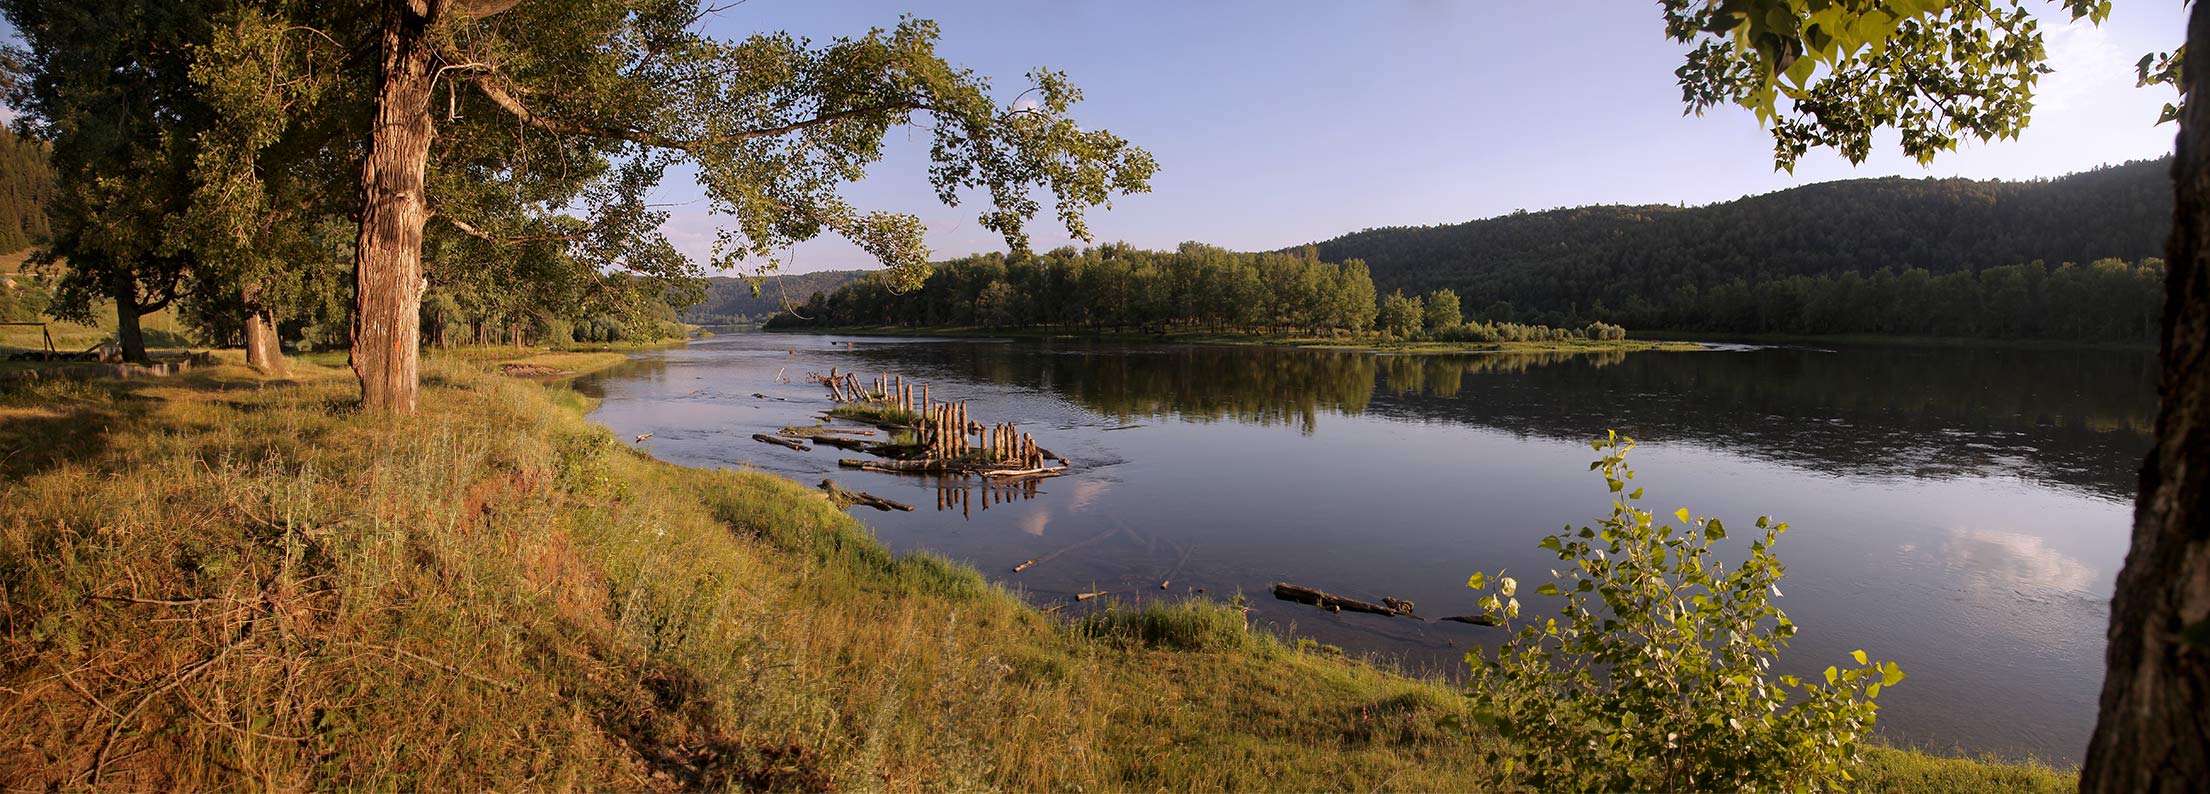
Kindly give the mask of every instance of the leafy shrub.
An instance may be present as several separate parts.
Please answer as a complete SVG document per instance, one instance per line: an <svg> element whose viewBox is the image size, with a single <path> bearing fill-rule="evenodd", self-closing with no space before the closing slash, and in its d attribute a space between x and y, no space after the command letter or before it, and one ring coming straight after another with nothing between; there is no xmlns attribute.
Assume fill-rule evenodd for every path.
<svg viewBox="0 0 2210 794"><path fill-rule="evenodd" d="M1732 569L1714 559L1714 545L1728 537L1721 520L1676 512L1678 528L1637 507L1644 490L1625 491L1635 474L1623 461L1635 443L1612 432L1591 445L1603 457L1592 463L1614 495L1611 514L1596 525L1545 537L1539 544L1567 564L1534 592L1563 599L1556 618L1521 621L1516 581L1501 574L1471 576L1469 587L1494 590L1480 605L1513 636L1492 655L1469 652L1471 696L1482 713L1515 746L1503 766L1523 772L1537 790L1615 791L1620 790L1824 790L1850 780L1877 711L1873 698L1905 677L1893 662L1871 663L1860 649L1851 668L1827 667L1820 682L1770 674L1774 662L1797 628L1770 600L1785 570L1771 550L1786 524L1759 517L1748 560Z"/></svg>

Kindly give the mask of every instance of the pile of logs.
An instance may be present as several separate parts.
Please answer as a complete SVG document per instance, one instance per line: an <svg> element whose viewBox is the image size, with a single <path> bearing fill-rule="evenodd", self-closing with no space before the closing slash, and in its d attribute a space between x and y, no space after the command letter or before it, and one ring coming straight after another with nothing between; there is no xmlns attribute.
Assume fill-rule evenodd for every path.
<svg viewBox="0 0 2210 794"><path fill-rule="evenodd" d="M872 403L919 418L917 424L878 423L914 432L917 458L875 461L851 459L839 460L840 465L872 471L973 473L994 478L1025 478L1057 476L1068 468L1063 458L1054 466L1046 462L1057 457L1039 446L1031 434L1022 433L1014 423L986 424L972 418L965 401L935 402L928 384L908 383L903 377L880 373L863 386L855 375L832 369L828 375L814 377L829 388L833 399L847 403ZM867 449L884 449L888 445L875 445Z"/></svg>

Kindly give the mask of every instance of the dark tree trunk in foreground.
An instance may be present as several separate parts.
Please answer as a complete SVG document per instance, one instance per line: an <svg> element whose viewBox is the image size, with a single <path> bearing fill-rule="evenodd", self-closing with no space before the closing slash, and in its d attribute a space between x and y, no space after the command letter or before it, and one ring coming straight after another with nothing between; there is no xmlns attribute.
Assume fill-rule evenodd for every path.
<svg viewBox="0 0 2210 794"><path fill-rule="evenodd" d="M139 303L135 285L126 277L114 293L118 321L116 334L117 342L125 361L143 363L149 362L140 321L142 309Z"/></svg>
<svg viewBox="0 0 2210 794"><path fill-rule="evenodd" d="M419 305L423 287L421 247L427 215L424 178L434 131L429 108L436 68L429 30L445 4L439 0L387 0L383 13L381 40L381 71L371 142L362 177L363 208L356 250L356 307L350 362L362 385L363 409L371 413L412 414L416 410L419 355Z"/></svg>
<svg viewBox="0 0 2210 794"><path fill-rule="evenodd" d="M2153 449L2144 466L2131 545L2113 600L2100 713L2080 781L2085 792L2210 792L2210 97L2196 90L2210 77L2210 1L2196 0L2188 27L2189 57L2181 80L2186 99L2174 164L2175 216L2167 251L2169 270L2161 342L2160 410Z"/></svg>
<svg viewBox="0 0 2210 794"><path fill-rule="evenodd" d="M265 373L280 373L286 368L277 333L273 313L266 310L247 311L244 326L244 340L247 364Z"/></svg>

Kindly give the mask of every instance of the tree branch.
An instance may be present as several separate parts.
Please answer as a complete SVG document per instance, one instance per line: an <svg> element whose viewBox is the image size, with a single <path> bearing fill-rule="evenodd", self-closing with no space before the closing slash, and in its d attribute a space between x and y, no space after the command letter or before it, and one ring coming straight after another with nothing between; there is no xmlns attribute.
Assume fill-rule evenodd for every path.
<svg viewBox="0 0 2210 794"><path fill-rule="evenodd" d="M508 245L528 242L571 241L583 238L589 231L585 231L562 235L531 235L501 236L493 235L457 218L443 214L435 214L435 217L441 218L463 233L475 238L500 245Z"/></svg>
<svg viewBox="0 0 2210 794"><path fill-rule="evenodd" d="M750 129L696 139L681 139L635 128L592 125L547 117L533 112L504 87L483 76L472 81L483 95L527 125L552 133L623 140L642 145L689 152L699 148L751 139L778 136L854 117L932 109L928 104L916 100L906 100L827 113L813 118L774 127Z"/></svg>

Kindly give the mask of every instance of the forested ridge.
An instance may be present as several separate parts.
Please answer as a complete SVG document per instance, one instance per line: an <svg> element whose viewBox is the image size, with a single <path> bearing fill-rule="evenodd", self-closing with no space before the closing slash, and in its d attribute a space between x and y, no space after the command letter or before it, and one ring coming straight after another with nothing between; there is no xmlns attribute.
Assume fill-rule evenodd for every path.
<svg viewBox="0 0 2210 794"><path fill-rule="evenodd" d="M19 136L10 130L0 127L0 254L13 253L31 245L49 232L44 206L54 196L55 184L53 172L49 163L50 146L39 140Z"/></svg>
<svg viewBox="0 0 2210 794"><path fill-rule="evenodd" d="M702 302L683 310L684 321L701 324L732 324L764 320L787 308L801 304L815 293L832 291L864 275L868 271L854 270L832 270L774 275L758 278L716 276L705 280L705 296Z"/></svg>
<svg viewBox="0 0 2210 794"><path fill-rule="evenodd" d="M1471 317L1569 324L1600 319L1635 328L1775 333L1864 333L2147 341L2156 323L2163 269L2158 257L2172 217L2169 159L2131 162L2052 179L2022 181L1883 178L1827 182L1702 207L1598 206L1528 212L1446 226L1374 228L1314 244L1323 260L1364 259L1381 291L1455 289Z"/></svg>

